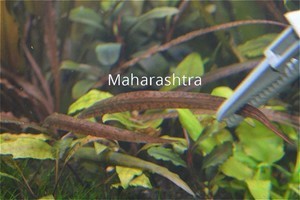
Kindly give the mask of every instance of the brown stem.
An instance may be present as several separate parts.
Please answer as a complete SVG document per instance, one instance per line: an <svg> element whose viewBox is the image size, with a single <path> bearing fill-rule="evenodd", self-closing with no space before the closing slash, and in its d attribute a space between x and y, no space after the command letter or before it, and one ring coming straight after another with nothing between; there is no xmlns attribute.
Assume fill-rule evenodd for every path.
<svg viewBox="0 0 300 200"><path fill-rule="evenodd" d="M58 57L57 40L55 21L56 16L55 14L55 10L53 7L53 1L47 1L46 0L45 5L44 30L44 40L47 50L47 54L51 67L51 69L54 81L55 104L55 108L56 112L59 108L60 96L60 78L59 61Z"/></svg>

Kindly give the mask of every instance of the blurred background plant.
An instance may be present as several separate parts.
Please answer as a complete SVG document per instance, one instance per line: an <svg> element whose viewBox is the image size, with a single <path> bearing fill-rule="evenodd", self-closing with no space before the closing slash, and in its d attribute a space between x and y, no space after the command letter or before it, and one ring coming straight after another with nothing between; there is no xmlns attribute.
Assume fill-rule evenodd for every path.
<svg viewBox="0 0 300 200"><path fill-rule="evenodd" d="M287 145L259 123L249 119L242 123L234 130L227 130L223 124L216 122L213 114L195 115L188 110L177 110L179 119L165 117L165 112L155 112L161 116L148 120L136 118L139 113L121 113L105 115L103 121L109 124L148 134L157 134L161 132L179 141L171 145L146 144L142 145L84 137L73 138L66 136L49 134L38 125L50 114L55 112L74 114L95 102L119 93L138 90L175 90L177 87L136 86L124 87L107 85L107 75L119 73L123 75L133 73L139 76L165 76L173 72L178 75L203 76L203 86L199 88L191 87L190 91L199 91L227 97L245 76L245 72L254 66L264 49L283 28L282 24L286 24L283 14L288 11L298 9L299 1L179 1L26 1L1 1L1 132L1 199L36 198L48 195L49 198L156 198L192 198L193 194L201 198L285 198L290 199L299 198L299 153L294 147ZM299 86L295 82L293 87L286 91L278 98L271 100L267 106L273 110L282 110L299 116ZM280 127L293 140L297 141L297 128L280 123ZM194 39L188 37L190 32L216 26L209 34L199 34ZM222 24L240 20L245 20L232 28L224 28ZM221 69L235 63L236 69L227 74ZM247 20L271 20L253 24ZM182 35L182 40L173 45L174 39ZM126 163L122 160L122 156L128 159ZM282 23L273 24L269 21Z"/></svg>

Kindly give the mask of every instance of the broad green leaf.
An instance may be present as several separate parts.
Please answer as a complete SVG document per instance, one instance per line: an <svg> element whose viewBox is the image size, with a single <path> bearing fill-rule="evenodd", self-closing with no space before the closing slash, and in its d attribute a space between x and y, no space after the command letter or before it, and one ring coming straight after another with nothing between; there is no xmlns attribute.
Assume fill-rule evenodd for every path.
<svg viewBox="0 0 300 200"><path fill-rule="evenodd" d="M89 8L86 8L82 6L80 6L80 7L72 9L69 16L70 20L74 22L77 22L92 26L102 30L103 28L103 26L101 24L101 17L93 10Z"/></svg>
<svg viewBox="0 0 300 200"><path fill-rule="evenodd" d="M112 97L112 94L94 89L93 89L86 94L81 97L76 101L69 107L68 114L72 114L75 113L75 112L91 106L95 103L99 101L107 98Z"/></svg>
<svg viewBox="0 0 300 200"><path fill-rule="evenodd" d="M252 195L256 200L263 199L268 199L270 198L271 182L272 181L266 180L254 180L248 179L250 180L246 180L247 185L249 190Z"/></svg>
<svg viewBox="0 0 300 200"><path fill-rule="evenodd" d="M170 149L169 149L159 146L155 147L152 147L147 150L147 152L148 154L156 159L161 160L167 161L171 161L174 165L186 167L186 163L181 159L179 155L174 152Z"/></svg>
<svg viewBox="0 0 300 200"><path fill-rule="evenodd" d="M18 182L19 182L21 181L17 178L9 174L2 172L0 172L0 177L6 177L14 180Z"/></svg>
<svg viewBox="0 0 300 200"><path fill-rule="evenodd" d="M205 157L203 161L202 168L205 168L217 165L224 162L228 157L232 155L232 144L229 142L227 142L221 145L216 147L210 154Z"/></svg>
<svg viewBox="0 0 300 200"><path fill-rule="evenodd" d="M194 192L193 192L187 184L176 174L172 172L171 172L166 168L150 162L142 160L142 159L132 156L121 153L109 151L103 153L99 155L96 155L95 150L92 148L86 147L79 149L76 153L76 158L80 158L97 161L97 162L101 162L105 160L106 162L120 166L128 167L133 168L137 168L150 171L150 172L159 174L159 175L163 176L171 181L191 195L195 196Z"/></svg>
<svg viewBox="0 0 300 200"><path fill-rule="evenodd" d="M250 156L259 161L265 162L271 164L279 160L283 157L284 153L283 146L283 140L266 127L261 123L255 120L254 119L255 125L254 127L244 122L239 125L236 131L241 143L241 145L245 153Z"/></svg>
<svg viewBox="0 0 300 200"><path fill-rule="evenodd" d="M96 82L97 81L88 80L84 79L79 81L73 86L72 91L72 96L75 100L76 99L80 97L86 93Z"/></svg>
<svg viewBox="0 0 300 200"><path fill-rule="evenodd" d="M125 126L130 129L135 128L141 129L145 129L149 127L156 128L162 123L163 119L151 120L145 122L139 121L135 119L132 119L130 113L128 112L125 112L121 113L105 114L102 118L102 119L104 123L108 121L117 121L124 125Z"/></svg>
<svg viewBox="0 0 300 200"><path fill-rule="evenodd" d="M214 88L212 92L211 93L212 95L221 97L228 98L233 94L233 90L231 88L223 86L218 87Z"/></svg>
<svg viewBox="0 0 300 200"><path fill-rule="evenodd" d="M94 149L95 147L96 154L100 154L101 153L108 148L106 147L108 146L98 143L99 142L94 142Z"/></svg>
<svg viewBox="0 0 300 200"><path fill-rule="evenodd" d="M25 158L42 159L40 160L47 159L54 159L54 157L52 153L52 147L44 141L42 140L29 137L28 138L24 137L19 137L21 138L15 138L11 140L6 139L1 142L0 145L0 154L3 155L12 155L14 159L21 158Z"/></svg>
<svg viewBox="0 0 300 200"><path fill-rule="evenodd" d="M140 169L133 168L118 166L116 166L116 171L120 180L122 186L125 190L129 185L129 182L136 176L138 176L142 174L144 172Z"/></svg>
<svg viewBox="0 0 300 200"><path fill-rule="evenodd" d="M189 135L192 139L194 141L196 141L201 134L204 128L199 122L198 120L192 112L188 109L177 109L179 116L179 120L183 128L186 129Z"/></svg>
<svg viewBox="0 0 300 200"><path fill-rule="evenodd" d="M105 43L101 44L98 44L95 49L95 52L97 56L98 61L103 65L106 66L111 66L116 63L119 58L120 55L121 45L120 43Z"/></svg>
<svg viewBox="0 0 300 200"><path fill-rule="evenodd" d="M239 50L241 54L249 58L257 57L263 55L263 53L267 46L276 38L277 34L266 34L264 35L259 37L248 41L243 44L238 46L238 50Z"/></svg>
<svg viewBox="0 0 300 200"><path fill-rule="evenodd" d="M221 165L221 170L224 174L228 176L233 177L239 180L245 180L253 177L253 170L246 165L239 161L234 157L231 157Z"/></svg>
<svg viewBox="0 0 300 200"><path fill-rule="evenodd" d="M130 187L131 186L135 186L136 187L138 186L151 189L152 187L151 183L149 179L145 174L141 174L141 175L135 178L129 182Z"/></svg>
<svg viewBox="0 0 300 200"><path fill-rule="evenodd" d="M16 140L22 138L27 138L36 139L44 141L51 139L50 137L44 134L35 134L23 133L15 134L7 133L4 133L0 134L0 143L3 142L7 141L11 141Z"/></svg>
<svg viewBox="0 0 300 200"><path fill-rule="evenodd" d="M62 62L60 68L62 70L69 70L76 71L84 73L98 77L103 74L99 67L93 66L87 64L77 63L73 61L70 60L66 60Z"/></svg>
<svg viewBox="0 0 300 200"><path fill-rule="evenodd" d="M163 18L169 16L171 16L178 13L179 12L177 8L173 7L158 7L160 8L155 8L142 15L138 17L138 20L136 24L134 25L130 31L131 33L135 31L141 24L145 23L145 21L152 19L156 19Z"/></svg>
<svg viewBox="0 0 300 200"><path fill-rule="evenodd" d="M197 53L191 53L182 60L176 68L174 72L175 75L179 77L181 77L185 76L186 78L187 76L186 81L188 80L189 77L199 77L203 75L204 71L204 65L201 56ZM170 81L171 82L170 86L165 86L160 90L165 91L171 90L179 86L179 82L176 81L176 79L174 83L172 78ZM183 81L183 77L180 81L180 82L182 86ZM187 84L189 82L186 82L186 83Z"/></svg>

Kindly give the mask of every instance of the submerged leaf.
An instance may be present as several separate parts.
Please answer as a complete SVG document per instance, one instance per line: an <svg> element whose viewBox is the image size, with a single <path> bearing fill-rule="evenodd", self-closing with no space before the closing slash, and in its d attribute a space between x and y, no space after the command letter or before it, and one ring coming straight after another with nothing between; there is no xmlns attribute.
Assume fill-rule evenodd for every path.
<svg viewBox="0 0 300 200"><path fill-rule="evenodd" d="M239 180L245 180L253 177L253 170L246 165L239 161L234 157L230 157L221 167L221 171L228 176L233 177Z"/></svg>
<svg viewBox="0 0 300 200"><path fill-rule="evenodd" d="M167 161L171 161L174 165L186 167L186 163L181 159L179 155L174 152L170 149L169 149L159 146L155 147L152 147L147 150L147 151L149 155L154 157L155 159Z"/></svg>
<svg viewBox="0 0 300 200"><path fill-rule="evenodd" d="M72 104L70 106L68 112L68 114L72 114L75 113L75 112L83 109L89 107L94 104L94 103L107 98L112 97L112 94L108 93L109 92L104 92L99 90L93 89L86 94L81 97L76 101Z"/></svg>
<svg viewBox="0 0 300 200"><path fill-rule="evenodd" d="M251 180L246 180L246 182L250 192L254 198L255 199L257 200L262 199L268 199L270 198L271 186L271 181L269 180L253 180L249 179Z"/></svg>
<svg viewBox="0 0 300 200"><path fill-rule="evenodd" d="M130 181L129 185L132 186L138 186L151 189L152 187L152 186L149 179L145 174L141 174L141 175L137 177Z"/></svg>
<svg viewBox="0 0 300 200"><path fill-rule="evenodd" d="M97 81L88 80L84 79L79 81L73 86L72 91L72 96L75 100L76 99L80 97L86 93L96 82Z"/></svg>
<svg viewBox="0 0 300 200"><path fill-rule="evenodd" d="M201 134L204 128L199 122L197 118L194 115L189 109L177 109L179 116L179 120L183 128L186 129L189 135L192 139L192 140L196 141Z"/></svg>
<svg viewBox="0 0 300 200"><path fill-rule="evenodd" d="M77 151L76 157L79 158L88 159L100 162L104 160L108 162L108 163L115 164L115 165L141 169L150 171L150 172L159 174L159 175L163 176L171 181L191 195L195 196L195 194L187 184L176 174L172 172L171 172L166 168L150 162L142 160L142 159L132 156L116 152L108 152L104 153L99 156L95 154L95 152L93 148L89 148L85 147L87 148L82 148Z"/></svg>
<svg viewBox="0 0 300 200"><path fill-rule="evenodd" d="M103 29L102 24L101 26L101 21L102 21L99 15L93 10L89 8L86 8L82 6L80 6L80 7L72 9L69 17L72 21L81 23L89 25L95 27L99 29Z"/></svg>
<svg viewBox="0 0 300 200"><path fill-rule="evenodd" d="M100 44L96 46L95 50L97 57L98 60L102 65L107 66L111 66L116 63L119 58L120 55L121 45L120 43L103 43L105 44Z"/></svg>
<svg viewBox="0 0 300 200"><path fill-rule="evenodd" d="M263 53L267 46L276 38L277 34L266 34L264 35L254 39L250 40L243 44L238 46L238 50L242 53L241 54L249 58L257 57L263 55Z"/></svg>
<svg viewBox="0 0 300 200"><path fill-rule="evenodd" d="M180 82L182 86L184 81L183 76L188 77L184 79L187 81L185 83L186 84L188 84L187 80L188 80L189 77L199 77L203 75L204 71L204 65L201 56L197 53L191 53L182 60L176 68L174 72L175 75L179 77L181 77ZM174 79L170 79L171 83L170 86L165 86L160 90L164 91L168 91L179 86L179 82L172 82L173 80ZM174 80L176 81L178 79Z"/></svg>
<svg viewBox="0 0 300 200"><path fill-rule="evenodd" d="M52 153L52 147L44 141L38 138L33 138L31 134L28 138L24 137L17 138L16 139L17 135L11 134L11 139L8 139L8 135L7 133L5 139L1 141L0 146L0 154L3 155L12 155L14 159L21 158L25 158L42 159L54 159L54 157Z"/></svg>
<svg viewBox="0 0 300 200"><path fill-rule="evenodd" d="M155 8L140 16L139 17L137 23L132 27L131 32L133 32L141 25L146 21L152 19L156 19L163 18L169 16L171 16L178 13L180 11L177 8L173 7L157 7L159 8Z"/></svg>
<svg viewBox="0 0 300 200"><path fill-rule="evenodd" d="M141 169L132 168L119 166L116 166L116 171L120 180L122 186L125 190L129 185L129 182L136 176L138 176L142 174L143 173Z"/></svg>
<svg viewBox="0 0 300 200"><path fill-rule="evenodd" d="M265 162L271 164L279 160L283 157L284 153L284 147L283 140L276 135L270 130L261 123L257 121L253 121L255 122L254 126L250 126L250 125L244 122L240 124L236 130L238 136L241 142L242 147L245 153L250 156L259 161Z"/></svg>

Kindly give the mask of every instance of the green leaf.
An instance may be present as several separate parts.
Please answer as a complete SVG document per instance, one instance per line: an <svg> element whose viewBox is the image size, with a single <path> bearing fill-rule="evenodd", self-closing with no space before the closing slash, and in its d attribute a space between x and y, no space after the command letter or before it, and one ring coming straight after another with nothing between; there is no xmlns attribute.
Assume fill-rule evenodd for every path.
<svg viewBox="0 0 300 200"><path fill-rule="evenodd" d="M120 180L122 186L125 190L129 185L129 182L136 176L138 176L142 174L144 172L140 169L133 168L118 166L116 166L116 171Z"/></svg>
<svg viewBox="0 0 300 200"><path fill-rule="evenodd" d="M44 141L51 139L50 137L44 134L37 134L21 133L15 134L7 133L3 133L1 134L0 135L0 143L7 141L11 141L16 140L20 138L27 138L36 139Z"/></svg>
<svg viewBox="0 0 300 200"><path fill-rule="evenodd" d="M212 95L221 97L228 98L233 94L233 90L231 88L223 86L218 87L214 88L212 92L211 93Z"/></svg>
<svg viewBox="0 0 300 200"><path fill-rule="evenodd" d="M12 179L18 182L19 182L21 181L17 178L9 174L2 172L0 172L0 177L4 177Z"/></svg>
<svg viewBox="0 0 300 200"><path fill-rule="evenodd" d="M80 97L86 93L96 82L97 81L93 81L84 79L79 81L73 86L72 91L72 96L75 100L76 99Z"/></svg>
<svg viewBox="0 0 300 200"><path fill-rule="evenodd" d="M101 24L101 17L93 10L89 8L86 8L82 6L80 6L80 7L72 9L69 16L70 20L71 20L74 22L82 23L88 25L95 27L102 30L103 28Z"/></svg>
<svg viewBox="0 0 300 200"><path fill-rule="evenodd" d="M62 70L69 70L76 71L88 74L89 75L91 75L95 77L99 77L99 76L103 75L103 74L99 67L92 66L87 64L77 63L73 61L69 60L66 60L62 62L60 68Z"/></svg>
<svg viewBox="0 0 300 200"><path fill-rule="evenodd" d="M139 168L141 169L150 171L150 172L159 174L163 176L171 181L191 195L195 196L194 192L193 192L187 184L176 174L172 172L171 172L166 168L150 162L142 160L142 159L132 156L116 152L112 152L112 151L105 152L99 155L96 155L95 150L92 148L86 147L78 150L75 157L80 158L92 160L99 162L105 161L111 164L115 164L115 165L133 168Z"/></svg>
<svg viewBox="0 0 300 200"><path fill-rule="evenodd" d="M165 148L160 146L156 147L152 147L147 150L147 152L149 155L154 157L155 159L167 161L171 161L174 165L179 166L181 166L186 167L186 163L181 159L179 155L175 153L170 149Z"/></svg>
<svg viewBox="0 0 300 200"><path fill-rule="evenodd" d="M76 101L69 107L68 114L72 114L75 113L75 112L83 109L89 107L95 103L99 101L107 98L112 97L112 94L94 89L93 89L86 94L81 97Z"/></svg>
<svg viewBox="0 0 300 200"><path fill-rule="evenodd" d="M103 65L106 66L111 66L116 63L119 58L120 55L121 45L120 43L105 43L101 44L98 44L95 49L95 52L97 56L98 61Z"/></svg>
<svg viewBox="0 0 300 200"><path fill-rule="evenodd" d="M98 143L99 142L94 142L94 149L95 147L96 154L100 154L101 153L108 148L106 147L108 146Z"/></svg>
<svg viewBox="0 0 300 200"><path fill-rule="evenodd" d="M219 146L218 146L208 155L204 158L202 166L203 169L208 167L215 166L219 164L224 162L228 157L232 155L232 144L229 142L227 142L223 144Z"/></svg>
<svg viewBox="0 0 300 200"><path fill-rule="evenodd" d="M160 8L155 8L142 15L138 17L138 21L137 22L132 28L130 31L131 33L135 31L139 26L145 23L145 21L152 19L156 19L163 18L169 16L171 16L178 13L180 11L177 8L173 7L158 7Z"/></svg>
<svg viewBox="0 0 300 200"><path fill-rule="evenodd" d="M151 120L144 122L136 120L138 119L133 119L131 118L131 114L128 112L125 112L121 113L105 114L102 118L102 120L104 123L108 121L118 121L129 129L137 128L138 129L145 129L150 127L155 128L156 128L162 123L163 119Z"/></svg>
<svg viewBox="0 0 300 200"><path fill-rule="evenodd" d="M246 165L239 161L234 157L230 157L225 163L223 163L221 167L221 171L226 175L232 177L233 177L239 180L245 180L253 177L253 170Z"/></svg>
<svg viewBox="0 0 300 200"><path fill-rule="evenodd" d="M196 141L201 134L204 128L199 122L198 120L192 112L188 109L177 109L179 116L179 120L183 128L186 129L189 135L192 139L194 141Z"/></svg>
<svg viewBox="0 0 300 200"><path fill-rule="evenodd" d="M27 138L23 136L23 137L18 138L18 135L15 135L11 134L11 138L6 137L8 136L6 133L5 139L1 141L0 146L0 154L3 155L12 155L14 159L21 158L25 158L42 159L40 160L47 159L54 159L54 157L52 153L52 147L44 141L40 139L32 138L32 134Z"/></svg>
<svg viewBox="0 0 300 200"><path fill-rule="evenodd" d="M276 38L277 34L266 34L264 35L259 37L248 41L241 45L240 45L237 47L241 54L249 58L257 57L263 55L263 53L267 46Z"/></svg>
<svg viewBox="0 0 300 200"><path fill-rule="evenodd" d="M39 200L55 200L54 196L51 194L50 195L44 196L38 199Z"/></svg>
<svg viewBox="0 0 300 200"><path fill-rule="evenodd" d="M71 138L63 138L65 139L61 139L55 142L53 146L53 151L54 153L52 154L56 155L57 159L61 159L65 153L67 149L71 147L71 144L73 139Z"/></svg>
<svg viewBox="0 0 300 200"><path fill-rule="evenodd" d="M270 199L271 181L267 180L253 180L249 179L251 180L246 180L247 185L249 190L252 195L256 200L263 199Z"/></svg>
<svg viewBox="0 0 300 200"><path fill-rule="evenodd" d="M245 153L250 156L259 161L265 162L271 164L281 159L284 154L284 149L283 140L266 127L261 123L255 120L254 119L255 125L251 126L244 122L239 125L236 131L241 143L241 145Z"/></svg>
<svg viewBox="0 0 300 200"><path fill-rule="evenodd" d="M190 77L194 77L194 78L199 76L199 77L203 75L204 71L204 65L201 56L197 53L191 53L182 60L176 68L174 72L175 75L179 77L183 77L183 76ZM165 86L160 90L164 91L168 91L173 89L180 85L179 84L178 82L173 83L172 81L174 80L170 79L171 84L169 85L171 86ZM182 83L183 82L183 78L181 78L180 82Z"/></svg>
<svg viewBox="0 0 300 200"><path fill-rule="evenodd" d="M152 186L149 179L145 174L141 174L141 175L137 177L130 181L129 185L132 186L136 186L134 187L138 186L151 189L152 187Z"/></svg>

